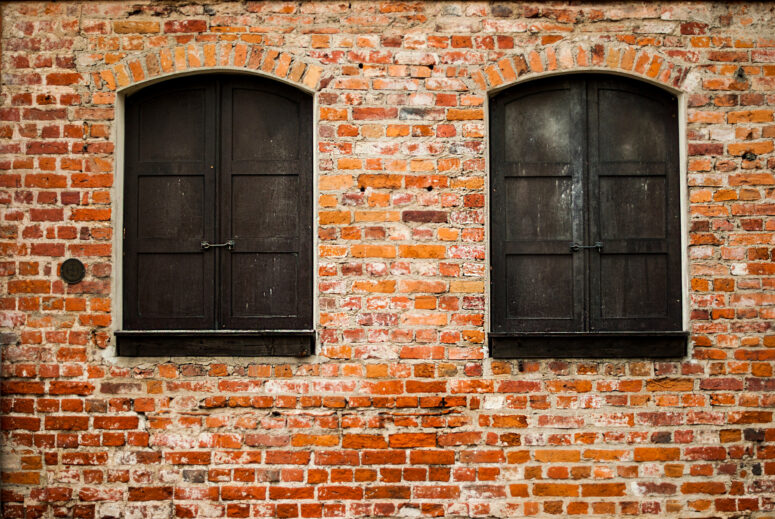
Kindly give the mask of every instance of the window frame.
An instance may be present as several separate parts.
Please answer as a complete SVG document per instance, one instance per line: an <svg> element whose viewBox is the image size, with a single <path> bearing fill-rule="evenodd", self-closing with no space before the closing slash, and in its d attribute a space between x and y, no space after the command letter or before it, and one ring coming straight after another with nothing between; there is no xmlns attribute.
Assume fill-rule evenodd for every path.
<svg viewBox="0 0 775 519"><path fill-rule="evenodd" d="M488 337L489 353L492 358L591 358L682 358L687 354L688 330L688 259L687 255L688 201L686 178L686 94L652 81L625 74L614 74L596 69L585 69L571 72L550 73L514 83L490 92L487 100L488 180L487 188L490 204L487 214L488 222L488 254L491 267L488 272ZM647 88L656 89L672 96L677 118L675 129L675 173L678 177L675 193L677 204L666 209L678 212L678 230L666 239L678 239L677 253L680 272L675 273L680 281L679 326L670 330L596 331L511 331L496 328L497 303L495 299L496 277L493 272L497 219L492 215L497 209L493 201L493 185L496 168L495 156L498 137L495 111L500 100L523 89L540 88L541 83L580 75L585 77L573 79L587 80L623 79L634 85L643 85ZM584 207L584 218L588 220L591 208ZM584 275L590 276L591 262L585 268ZM584 190L589 188L588 178L584 179ZM585 304L591 304L591 297L586 297ZM584 164L586 178L589 166ZM591 146L588 140L586 146Z"/></svg>
<svg viewBox="0 0 775 519"><path fill-rule="evenodd" d="M300 357L314 354L316 341L314 326L316 307L314 295L315 277L315 173L314 169L315 145L315 100L314 92L259 74L249 74L229 69L190 74L173 74L125 90L117 96L115 133L117 145L116 154L116 180L113 189L115 223L113 263L114 267L113 298L119 304L114 304L114 322L117 326L113 333L116 338L116 354L121 357L258 356ZM128 96L142 93L146 88L173 82L194 81L199 80L215 82L238 81L256 82L282 94L286 93L304 100L300 120L305 125L301 132L308 148L301 159L306 165L299 175L299 196L305 210L300 219L300 251L307 249L308 265L299 267L298 272L309 271L301 277L310 285L306 290L308 297L299 318L305 321L302 326L291 329L169 329L126 329L125 316L125 232L127 204L124 198L127 191L127 140L129 125ZM219 171L213 181L218 184L222 182L220 158L217 158ZM216 131L216 148L223 146L221 135ZM218 291L223 287L217 287L213 303L218 304ZM219 105L225 101L219 95L214 102ZM225 123L223 117L215 122L218 127ZM217 216L219 229L223 218ZM212 203L219 203L216 194Z"/></svg>

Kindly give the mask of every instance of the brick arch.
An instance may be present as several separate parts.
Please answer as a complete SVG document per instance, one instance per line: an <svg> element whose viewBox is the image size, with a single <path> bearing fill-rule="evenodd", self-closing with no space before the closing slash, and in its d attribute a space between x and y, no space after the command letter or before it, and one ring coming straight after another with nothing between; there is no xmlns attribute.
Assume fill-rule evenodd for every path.
<svg viewBox="0 0 775 519"><path fill-rule="evenodd" d="M321 86L322 67L285 51L244 43L237 43L236 42L200 42L160 48L138 55L130 55L118 62L92 74L92 79L97 90L125 91L171 76L212 71L225 71L252 72L287 83L309 92L316 92Z"/></svg>
<svg viewBox="0 0 775 519"><path fill-rule="evenodd" d="M490 92L499 90L527 79L555 73L585 71L596 71L623 74L657 84L671 91L682 91L684 83L691 68L686 64L680 63L662 53L647 51L639 47L610 43L587 44L581 43L558 43L508 55L487 66L472 72L471 77L477 90Z"/></svg>

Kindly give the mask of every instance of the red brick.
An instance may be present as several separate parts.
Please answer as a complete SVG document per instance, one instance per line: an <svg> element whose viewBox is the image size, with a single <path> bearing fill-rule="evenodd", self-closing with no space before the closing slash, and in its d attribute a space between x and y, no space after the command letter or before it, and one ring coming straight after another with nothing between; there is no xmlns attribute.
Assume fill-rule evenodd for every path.
<svg viewBox="0 0 775 519"><path fill-rule="evenodd" d="M220 488L221 494L221 499L228 501L229 500L262 500L266 499L267 489L266 487L246 486L241 486L237 487L231 486L223 486Z"/></svg>
<svg viewBox="0 0 775 519"><path fill-rule="evenodd" d="M626 495L627 488L624 483L597 483L593 484L581 484L581 497L618 497Z"/></svg>
<svg viewBox="0 0 775 519"><path fill-rule="evenodd" d="M101 429L109 429L113 430L128 429L134 429L138 427L139 423L138 417L134 416L95 416L93 424L94 428Z"/></svg>
<svg viewBox="0 0 775 519"><path fill-rule="evenodd" d="M436 446L436 435L432 433L399 433L389 435L389 443L391 448L405 448L428 447L432 447Z"/></svg>
<svg viewBox="0 0 775 519"><path fill-rule="evenodd" d="M713 482L708 481L704 482L686 482L681 485L681 492L684 494L723 494L727 492L726 485L722 482Z"/></svg>
<svg viewBox="0 0 775 519"><path fill-rule="evenodd" d="M40 430L40 425L41 421L40 418L21 416L2 416L0 419L0 428L3 430L25 430L36 431Z"/></svg>
<svg viewBox="0 0 775 519"><path fill-rule="evenodd" d="M340 486L322 486L318 488L318 500L358 500L363 499L363 489L358 487Z"/></svg>
<svg viewBox="0 0 775 519"><path fill-rule="evenodd" d="M547 483L535 483L532 492L534 496L572 497L577 497L579 494L579 485L575 484Z"/></svg>
<svg viewBox="0 0 775 519"><path fill-rule="evenodd" d="M89 416L45 416L44 427L47 430L87 430L89 427Z"/></svg>
<svg viewBox="0 0 775 519"><path fill-rule="evenodd" d="M121 20L112 22L113 31L120 34L129 34L133 33L150 34L160 32L160 25L158 21Z"/></svg>
<svg viewBox="0 0 775 519"><path fill-rule="evenodd" d="M672 461L680 459L680 449L669 447L637 447L634 451L634 461Z"/></svg>
<svg viewBox="0 0 775 519"><path fill-rule="evenodd" d="M398 112L396 108L371 108L357 107L352 109L352 115L354 120L383 120L396 118Z"/></svg>
<svg viewBox="0 0 775 519"><path fill-rule="evenodd" d="M6 380L1 382L2 393L3 395L16 394L35 394L42 395L44 392L44 385L42 382L32 381Z"/></svg>
<svg viewBox="0 0 775 519"><path fill-rule="evenodd" d="M179 33L202 32L207 30L207 20L185 19L187 20L180 20L166 21L164 24L164 32L169 33Z"/></svg>
<svg viewBox="0 0 775 519"><path fill-rule="evenodd" d="M65 465L104 465L108 460L108 454L104 452L72 453L66 452L61 455L61 463Z"/></svg>
<svg viewBox="0 0 775 519"><path fill-rule="evenodd" d="M165 453L165 461L174 465L208 465L211 461L211 452L193 451L191 452L171 452Z"/></svg>
<svg viewBox="0 0 775 519"><path fill-rule="evenodd" d="M94 385L87 382L65 381L52 381L49 385L48 393L52 395L79 395L84 396L91 395L94 391Z"/></svg>
<svg viewBox="0 0 775 519"><path fill-rule="evenodd" d="M365 499L409 499L411 495L411 490L409 486L371 486L366 488L365 493Z"/></svg>
<svg viewBox="0 0 775 519"><path fill-rule="evenodd" d="M128 492L128 501L166 501L172 498L172 487L129 487Z"/></svg>
<svg viewBox="0 0 775 519"><path fill-rule="evenodd" d="M410 463L424 465L449 465L455 463L455 455L454 451L428 450L412 450L410 453Z"/></svg>
<svg viewBox="0 0 775 519"><path fill-rule="evenodd" d="M342 437L342 447L352 449L361 449L365 448L372 449L380 449L387 448L388 444L384 437L380 435L354 434L347 434Z"/></svg>

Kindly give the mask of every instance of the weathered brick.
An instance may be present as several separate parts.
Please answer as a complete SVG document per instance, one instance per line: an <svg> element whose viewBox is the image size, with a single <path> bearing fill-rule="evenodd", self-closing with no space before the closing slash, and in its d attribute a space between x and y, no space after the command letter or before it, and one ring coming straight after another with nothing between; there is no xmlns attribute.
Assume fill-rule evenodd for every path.
<svg viewBox="0 0 775 519"><path fill-rule="evenodd" d="M148 34L160 32L160 23L156 21L124 20L112 21L112 27L114 32L120 34L128 34L135 33Z"/></svg>
<svg viewBox="0 0 775 519"><path fill-rule="evenodd" d="M579 485L575 484L553 483L538 483L533 485L532 494L535 496L571 497L577 497L579 494Z"/></svg>

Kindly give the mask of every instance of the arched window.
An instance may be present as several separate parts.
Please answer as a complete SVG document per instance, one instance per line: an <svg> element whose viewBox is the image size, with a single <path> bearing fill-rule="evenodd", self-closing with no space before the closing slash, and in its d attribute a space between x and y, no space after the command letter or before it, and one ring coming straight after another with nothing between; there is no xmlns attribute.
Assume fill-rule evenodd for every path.
<svg viewBox="0 0 775 519"><path fill-rule="evenodd" d="M533 81L509 89L490 99L491 158L491 250L492 254L491 345L494 357L677 357L685 353L686 335L682 330L682 289L680 176L678 142L677 98L654 86L624 77L588 74L559 76Z"/></svg>
<svg viewBox="0 0 775 519"><path fill-rule="evenodd" d="M123 259L123 330L116 333L120 355L192 355L201 354L308 355L312 341L312 98L293 87L262 78L236 75L201 75L169 80L144 89L126 99Z"/></svg>

